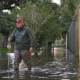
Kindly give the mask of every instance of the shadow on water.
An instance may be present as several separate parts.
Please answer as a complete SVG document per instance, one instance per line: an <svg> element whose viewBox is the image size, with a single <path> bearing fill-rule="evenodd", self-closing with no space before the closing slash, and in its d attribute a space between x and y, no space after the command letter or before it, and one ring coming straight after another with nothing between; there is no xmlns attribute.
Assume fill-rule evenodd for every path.
<svg viewBox="0 0 80 80"><path fill-rule="evenodd" d="M10 56L9 54L7 55L0 54L0 80L80 80L78 77L78 61L77 57L69 52L68 53L69 56L66 58L66 54L65 49L61 48L59 49L55 48L54 52L55 52L54 56L54 60L53 58L51 59L47 58L49 57L44 57L44 61L41 57L37 58L32 58L35 60L32 60L33 67L32 68L31 73L28 73L27 68L23 62L23 60L21 63L19 67L20 71L19 72L15 72L12 67L13 67L13 62L14 56L11 52ZM7 63L8 65L8 56L10 60L10 68L8 71ZM42 64L40 63L45 62L45 64Z"/></svg>

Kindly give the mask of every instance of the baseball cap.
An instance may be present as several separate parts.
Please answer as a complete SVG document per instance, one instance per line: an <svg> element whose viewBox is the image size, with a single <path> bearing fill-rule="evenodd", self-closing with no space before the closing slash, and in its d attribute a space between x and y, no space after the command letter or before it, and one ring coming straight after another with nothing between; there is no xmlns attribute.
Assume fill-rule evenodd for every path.
<svg viewBox="0 0 80 80"><path fill-rule="evenodd" d="M22 23L23 21L23 19L21 18L17 18L16 23Z"/></svg>

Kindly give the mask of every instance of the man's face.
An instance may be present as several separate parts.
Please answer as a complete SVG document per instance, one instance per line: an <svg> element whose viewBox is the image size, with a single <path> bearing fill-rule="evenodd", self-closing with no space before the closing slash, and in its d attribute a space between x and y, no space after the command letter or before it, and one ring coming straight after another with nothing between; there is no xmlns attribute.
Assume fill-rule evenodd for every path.
<svg viewBox="0 0 80 80"><path fill-rule="evenodd" d="M23 24L23 22L17 22L16 24L18 28L22 28Z"/></svg>

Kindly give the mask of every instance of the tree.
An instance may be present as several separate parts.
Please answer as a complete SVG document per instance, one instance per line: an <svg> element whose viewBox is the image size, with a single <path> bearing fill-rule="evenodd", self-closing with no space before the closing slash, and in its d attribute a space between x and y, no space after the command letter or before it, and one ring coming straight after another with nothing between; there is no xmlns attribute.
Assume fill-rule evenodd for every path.
<svg viewBox="0 0 80 80"><path fill-rule="evenodd" d="M0 0L0 6L1 10L5 9L9 9L10 10L14 8L16 6L19 6L21 4L25 4L26 0ZM11 7L12 4L16 4L15 5L14 7Z"/></svg>
<svg viewBox="0 0 80 80"><path fill-rule="evenodd" d="M4 13L1 11L5 9L10 10L14 8L16 6L12 7L10 6L13 4L15 4L17 7L19 4L23 4L24 2L24 0L0 0L0 32L2 35L2 40L0 44L1 47L6 47L7 43L7 41L9 34L13 28L12 26L14 26L14 21L15 23L14 19L15 21L15 17L12 17L12 14Z"/></svg>
<svg viewBox="0 0 80 80"><path fill-rule="evenodd" d="M20 8L21 9L15 8L12 13L15 15L17 15L23 18L26 24L28 24L32 30L34 36L35 42L37 45L38 43L38 47L43 45L44 42L45 44L51 41L54 41L56 37L54 36L57 36L58 31L57 30L57 26L56 25L58 24L54 23L57 21L56 18L58 19L58 15L56 15L57 11L58 5L54 3L52 3L49 1L44 1L40 3L37 5L37 3L33 3L30 1L25 4L27 5L21 5ZM51 34L49 33L52 32ZM56 32L55 30L56 28Z"/></svg>
<svg viewBox="0 0 80 80"><path fill-rule="evenodd" d="M9 34L12 30L14 27L14 18L11 17L13 16L6 13L1 13L0 16L0 32L2 35L1 47L6 47L7 43L7 41ZM12 27L12 25L13 25L13 26Z"/></svg>
<svg viewBox="0 0 80 80"><path fill-rule="evenodd" d="M77 4L77 1L75 0L61 0L60 12L60 16L59 20L60 24L59 26L60 26L59 30L60 34L59 32L60 36L61 37L62 37L65 42L65 36L68 29L72 21L73 17L74 16Z"/></svg>

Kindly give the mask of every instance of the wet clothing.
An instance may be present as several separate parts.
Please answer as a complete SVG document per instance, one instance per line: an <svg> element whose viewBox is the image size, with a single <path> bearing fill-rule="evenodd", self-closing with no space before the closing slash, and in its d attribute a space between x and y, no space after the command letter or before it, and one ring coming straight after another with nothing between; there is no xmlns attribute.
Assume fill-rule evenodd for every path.
<svg viewBox="0 0 80 80"><path fill-rule="evenodd" d="M15 47L14 45L15 50L20 50L18 51L22 50L26 50L28 48L33 46L33 43L32 34L30 30L27 26L23 26L23 27L19 29L20 28L15 28L11 36L12 38L12 40L10 41L15 42Z"/></svg>
<svg viewBox="0 0 80 80"><path fill-rule="evenodd" d="M14 62L14 70L18 70L19 66L19 64L23 58L24 63L28 66L28 70L32 70L31 69L30 54L29 49L31 47L33 47L33 43L32 34L29 28L30 27L24 26L23 27L19 29L20 28L15 28L11 36L12 38L11 42L14 42L15 46L14 44L15 51L14 52L15 57Z"/></svg>
<svg viewBox="0 0 80 80"><path fill-rule="evenodd" d="M14 70L18 70L19 66L20 63L23 58L24 63L28 66L28 70L31 70L31 63L30 58L30 54L28 50L20 50L22 51L15 50L14 53L15 58L14 59Z"/></svg>

